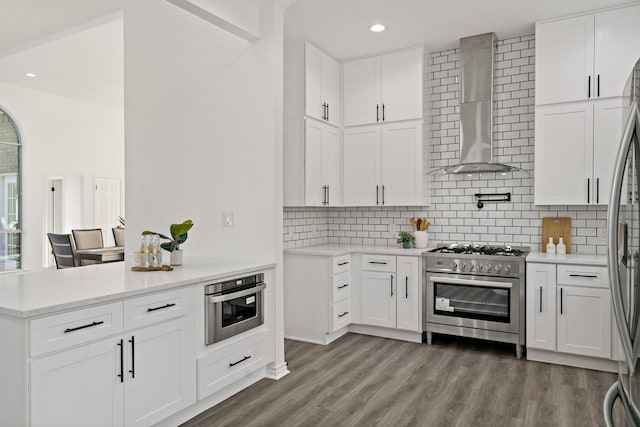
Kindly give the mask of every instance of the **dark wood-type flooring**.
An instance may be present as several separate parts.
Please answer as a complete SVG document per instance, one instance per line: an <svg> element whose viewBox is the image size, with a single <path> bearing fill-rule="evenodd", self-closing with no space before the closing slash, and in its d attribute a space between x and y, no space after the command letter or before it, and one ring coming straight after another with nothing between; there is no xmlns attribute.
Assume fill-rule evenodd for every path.
<svg viewBox="0 0 640 427"><path fill-rule="evenodd" d="M328 346L323 346L286 340L285 349L290 374L278 381L264 379L187 422L183 426L368 426L599 426L603 426L602 404L605 393L616 378L615 374L515 359L515 346L436 335L432 346L355 334L348 334Z"/></svg>

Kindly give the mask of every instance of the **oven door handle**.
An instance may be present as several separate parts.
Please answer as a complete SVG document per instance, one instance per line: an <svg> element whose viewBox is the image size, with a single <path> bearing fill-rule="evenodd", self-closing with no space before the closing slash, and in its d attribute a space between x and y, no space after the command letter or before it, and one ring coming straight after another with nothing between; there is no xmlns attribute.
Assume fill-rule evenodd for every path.
<svg viewBox="0 0 640 427"><path fill-rule="evenodd" d="M262 291L266 288L266 284L261 284L257 286L249 289L220 296L209 296L207 300L209 304L213 304L228 301L257 293Z"/></svg>
<svg viewBox="0 0 640 427"><path fill-rule="evenodd" d="M432 282L437 282L445 284L461 285L465 285L483 287L487 287L509 289L513 287L512 283L499 282L483 280L463 279L458 278L436 277L433 276L428 279Z"/></svg>

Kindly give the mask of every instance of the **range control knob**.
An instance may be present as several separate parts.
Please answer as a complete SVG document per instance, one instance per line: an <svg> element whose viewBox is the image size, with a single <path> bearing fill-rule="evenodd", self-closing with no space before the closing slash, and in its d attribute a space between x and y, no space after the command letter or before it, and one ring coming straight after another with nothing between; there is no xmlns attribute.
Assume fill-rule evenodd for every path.
<svg viewBox="0 0 640 427"><path fill-rule="evenodd" d="M488 272L490 272L492 269L492 265L490 264L486 264L485 266L485 270Z"/></svg>
<svg viewBox="0 0 640 427"><path fill-rule="evenodd" d="M477 270L480 271L484 270L483 269L483 265L482 264L478 264L477 266Z"/></svg>
<svg viewBox="0 0 640 427"><path fill-rule="evenodd" d="M461 265L461 270L465 270L466 269L466 265L467 264L463 263Z"/></svg>
<svg viewBox="0 0 640 427"><path fill-rule="evenodd" d="M474 270L475 266L474 264L470 264L469 266L469 270L472 271Z"/></svg>
<svg viewBox="0 0 640 427"><path fill-rule="evenodd" d="M459 265L455 262L452 262L451 267L452 270L456 270L458 266Z"/></svg>
<svg viewBox="0 0 640 427"><path fill-rule="evenodd" d="M502 265L500 264L499 263L496 267L496 271L498 271L498 272L502 270Z"/></svg>
<svg viewBox="0 0 640 427"><path fill-rule="evenodd" d="M505 272L507 272L507 273L511 271L512 267L510 265L506 265L505 268Z"/></svg>

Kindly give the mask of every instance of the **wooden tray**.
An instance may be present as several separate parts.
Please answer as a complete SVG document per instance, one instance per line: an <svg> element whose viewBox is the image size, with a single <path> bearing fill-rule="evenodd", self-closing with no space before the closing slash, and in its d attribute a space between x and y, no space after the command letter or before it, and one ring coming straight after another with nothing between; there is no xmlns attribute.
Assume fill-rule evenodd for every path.
<svg viewBox="0 0 640 427"><path fill-rule="evenodd" d="M172 271L173 267L167 265L163 265L161 266L148 266L150 267L135 266L131 267L131 271L141 272L158 271Z"/></svg>
<svg viewBox="0 0 640 427"><path fill-rule="evenodd" d="M571 253L571 218L567 217L547 217L542 219L542 235L541 250L546 253L546 246L550 237L553 237L553 242L557 245L559 241L559 237L563 237L563 240L566 246L566 252L567 254Z"/></svg>

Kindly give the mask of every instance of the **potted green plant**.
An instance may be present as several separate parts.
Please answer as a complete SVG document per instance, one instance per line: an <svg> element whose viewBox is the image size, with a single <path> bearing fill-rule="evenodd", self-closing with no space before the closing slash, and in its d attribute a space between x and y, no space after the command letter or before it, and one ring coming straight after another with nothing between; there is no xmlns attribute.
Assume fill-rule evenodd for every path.
<svg viewBox="0 0 640 427"><path fill-rule="evenodd" d="M402 245L402 247L406 249L411 248L415 238L414 237L411 233L403 231L400 231L398 235L397 243Z"/></svg>
<svg viewBox="0 0 640 427"><path fill-rule="evenodd" d="M169 240L169 242L165 242L160 245L161 248L171 253L170 264L173 265L182 265L183 255L182 249L179 247L188 239L188 232L193 226L192 220L187 220L182 223L170 225L170 230L171 238L162 234L147 230L142 233L143 235L156 234L162 239Z"/></svg>

